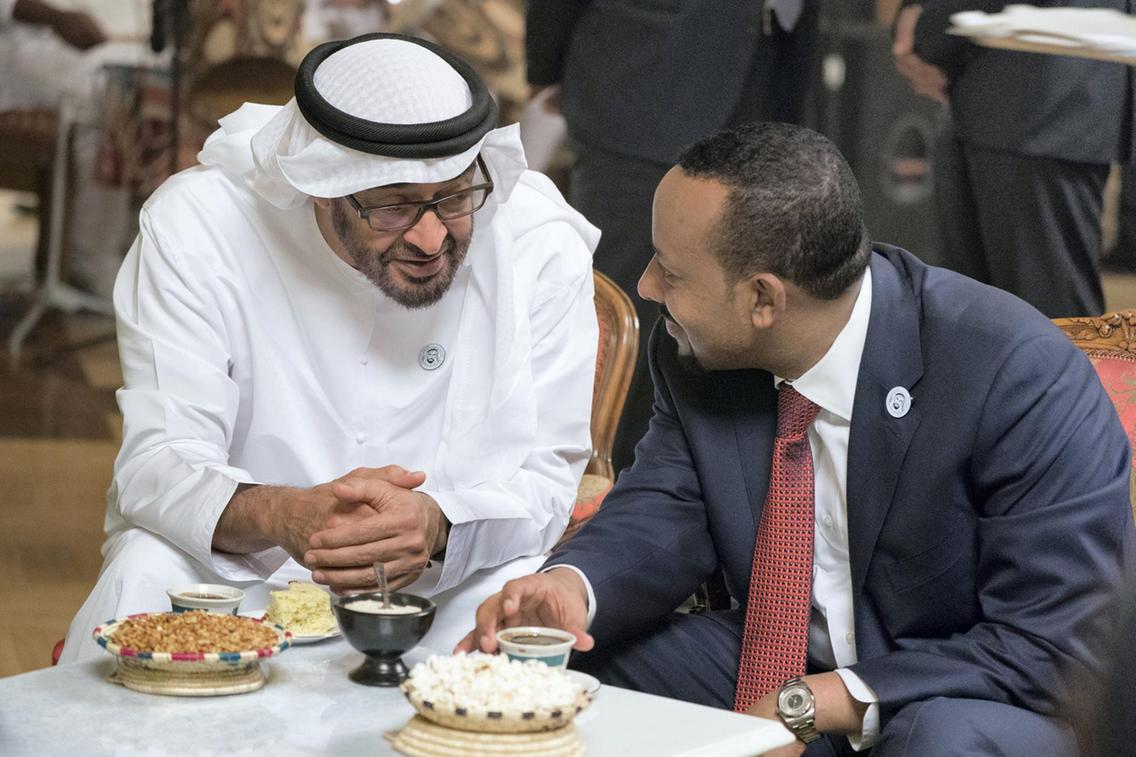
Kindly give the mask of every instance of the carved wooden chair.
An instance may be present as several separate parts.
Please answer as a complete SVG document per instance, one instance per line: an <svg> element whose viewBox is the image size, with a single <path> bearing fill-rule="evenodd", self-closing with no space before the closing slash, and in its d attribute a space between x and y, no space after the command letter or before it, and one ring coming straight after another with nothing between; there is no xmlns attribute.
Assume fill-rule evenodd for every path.
<svg viewBox="0 0 1136 757"><path fill-rule="evenodd" d="M303 0L227 0L223 2L197 2L189 4L181 58L180 105L177 163L179 170L195 164L198 151L210 133L216 129L219 118L237 109L245 102L284 105L292 96L296 66L303 53L300 37L300 19L304 5Z"/></svg>
<svg viewBox="0 0 1136 757"><path fill-rule="evenodd" d="M580 483L572 516L561 542L573 536L599 508L615 480L611 457L614 438L630 384L638 348L638 320L631 299L604 274L594 270L594 299L599 327L599 339L591 417L592 454Z"/></svg>
<svg viewBox="0 0 1136 757"><path fill-rule="evenodd" d="M1106 391L1113 402L1132 447L1136 451L1136 308L1104 314L1100 316L1055 319L1054 323L1089 357ZM1136 516L1136 466L1130 473L1130 499Z"/></svg>

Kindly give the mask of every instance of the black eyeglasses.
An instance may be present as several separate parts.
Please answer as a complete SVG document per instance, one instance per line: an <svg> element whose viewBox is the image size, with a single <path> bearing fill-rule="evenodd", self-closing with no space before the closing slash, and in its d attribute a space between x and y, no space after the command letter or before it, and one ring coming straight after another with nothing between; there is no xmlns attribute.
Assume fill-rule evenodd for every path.
<svg viewBox="0 0 1136 757"><path fill-rule="evenodd" d="M363 208L353 195L346 195L346 199L359 217L365 220L374 232L390 232L406 230L416 225L427 210L434 210L440 220L444 221L457 219L471 214L482 207L493 190L494 186L482 158L478 154L476 162L486 180L485 183L474 185L444 197L428 201L406 202L369 208Z"/></svg>

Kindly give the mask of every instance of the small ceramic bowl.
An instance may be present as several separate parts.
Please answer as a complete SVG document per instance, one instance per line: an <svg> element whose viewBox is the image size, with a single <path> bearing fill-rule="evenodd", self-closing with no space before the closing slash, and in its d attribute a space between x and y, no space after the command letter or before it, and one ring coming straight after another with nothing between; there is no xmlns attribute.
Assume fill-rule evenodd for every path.
<svg viewBox="0 0 1136 757"><path fill-rule="evenodd" d="M242 590L224 585L199 583L178 586L167 590L173 612L178 613L194 610L203 610L220 614L237 614L238 608L245 595Z"/></svg>
<svg viewBox="0 0 1136 757"><path fill-rule="evenodd" d="M507 655L509 659L524 661L530 659L538 660L553 668L566 669L571 650L576 641L575 635L563 630L545 627L522 626L505 629L497 632L496 636L500 650Z"/></svg>
<svg viewBox="0 0 1136 757"><path fill-rule="evenodd" d="M375 686L397 686L407 677L408 671L400 656L415 646L425 635L433 623L436 608L433 602L423 597L395 592L390 595L390 604L396 606L396 613L382 612L381 593L369 592L344 596L335 596L332 600L333 609L344 636L352 647L366 655L363 664L349 673L349 678L356 683Z"/></svg>

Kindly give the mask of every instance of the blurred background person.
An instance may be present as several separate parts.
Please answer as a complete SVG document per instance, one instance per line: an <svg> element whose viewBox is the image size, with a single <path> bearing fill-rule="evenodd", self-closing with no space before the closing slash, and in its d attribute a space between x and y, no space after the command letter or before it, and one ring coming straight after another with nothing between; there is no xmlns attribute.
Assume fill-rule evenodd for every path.
<svg viewBox="0 0 1136 757"><path fill-rule="evenodd" d="M131 222L126 191L100 183L96 175L102 136L100 130L90 125L96 121L101 89L99 73L108 55L108 37L100 23L89 13L35 0L0 0L0 111L35 109L59 110L66 104L68 122L80 125L74 131L70 168L73 194L67 208L69 232L64 250L70 280L82 289L107 297L128 239ZM38 261L37 267L42 276L43 261Z"/></svg>
<svg viewBox="0 0 1136 757"><path fill-rule="evenodd" d="M5 73L0 80L0 110L39 107L56 107L63 92L81 96L86 93L88 75L86 59L81 53L107 41L107 36L96 20L85 12L61 9L39 0L0 0L0 69Z"/></svg>
<svg viewBox="0 0 1136 757"><path fill-rule="evenodd" d="M816 48L819 0L756 0L724 3L719 0L645 0L634 4L612 0L528 0L526 7L526 72L533 96L548 98L549 106L561 108L576 157L569 188L570 203L602 231L594 266L611 277L635 302L641 330L640 353L613 450L615 470L628 466L650 418L653 397L645 359L647 336L658 315L658 307L641 299L635 289L638 278L652 255L650 222L653 191L683 146L726 127L763 119L800 123Z"/></svg>
<svg viewBox="0 0 1136 757"><path fill-rule="evenodd" d="M1008 3L971 0L907 0L897 18L893 51L896 64L915 92L950 107L952 133L942 136L959 159L937 164L936 201L943 248L940 264L1018 295L1050 317L1102 314L1105 307L1099 272L1103 194L1112 161L1128 163L1133 159L1134 78L1130 66L1065 56L1041 55L979 47L962 38L946 34L951 14L966 10L1001 11ZM1134 0L1089 0L1066 2L1037 1L1036 6L1108 7L1132 14Z"/></svg>
<svg viewBox="0 0 1136 757"><path fill-rule="evenodd" d="M343 39L382 30L387 22L387 5L385 0L308 0L305 4L301 24L301 35L309 44L334 39Z"/></svg>

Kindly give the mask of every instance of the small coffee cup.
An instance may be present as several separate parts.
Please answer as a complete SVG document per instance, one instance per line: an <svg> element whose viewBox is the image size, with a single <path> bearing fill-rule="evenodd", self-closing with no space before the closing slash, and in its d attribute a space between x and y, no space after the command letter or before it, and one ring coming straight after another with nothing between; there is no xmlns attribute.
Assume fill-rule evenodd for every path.
<svg viewBox="0 0 1136 757"><path fill-rule="evenodd" d="M496 636L500 650L511 660L525 661L531 659L542 662L553 668L566 669L570 652L576 641L575 635L564 630L546 627L520 626L501 630L497 632Z"/></svg>
<svg viewBox="0 0 1136 757"><path fill-rule="evenodd" d="M198 583L179 586L166 590L174 613L180 613L192 610L205 610L213 613L236 615L240 604L245 595L244 591L226 585Z"/></svg>

